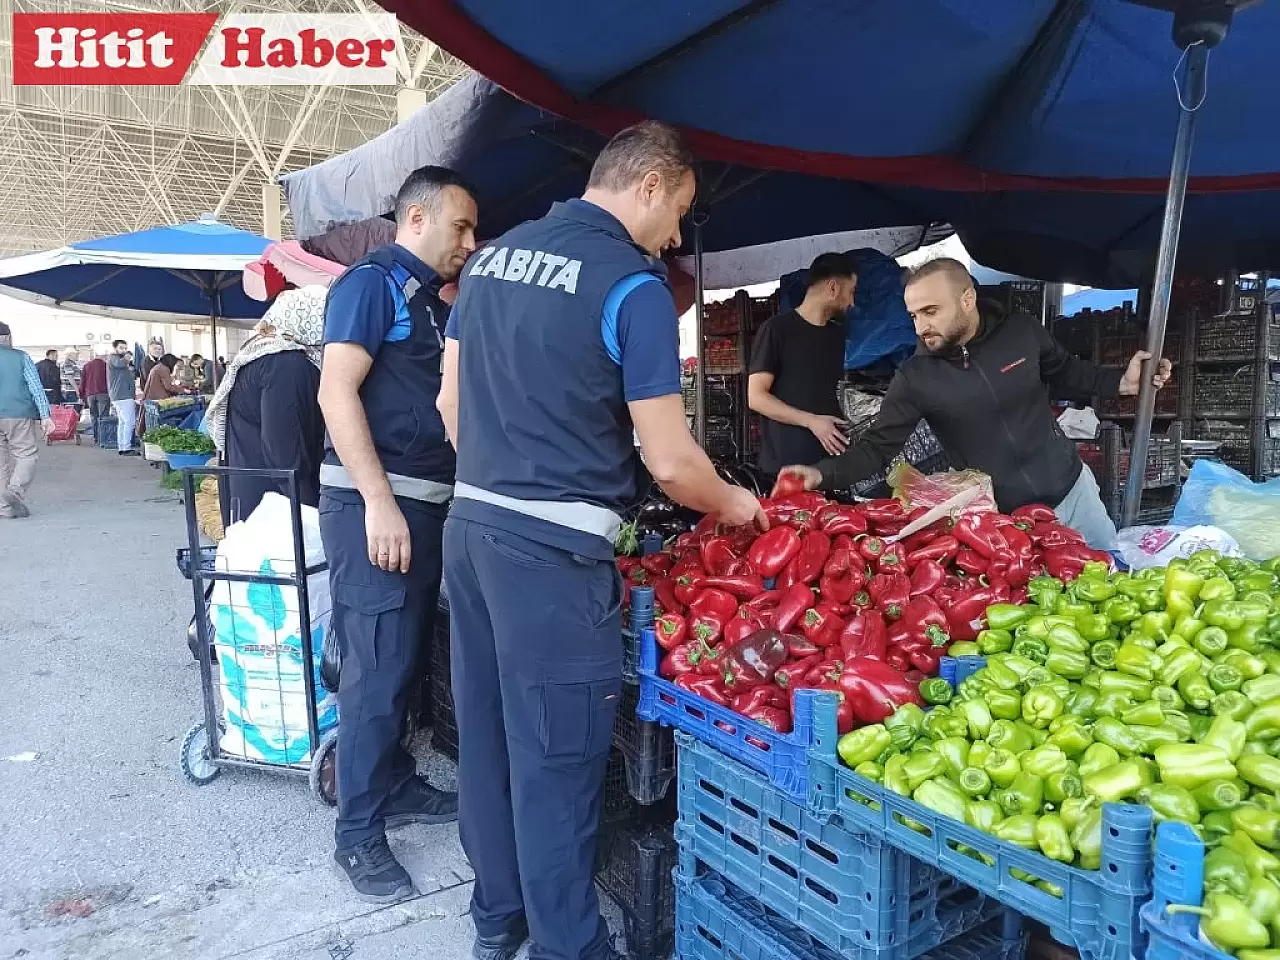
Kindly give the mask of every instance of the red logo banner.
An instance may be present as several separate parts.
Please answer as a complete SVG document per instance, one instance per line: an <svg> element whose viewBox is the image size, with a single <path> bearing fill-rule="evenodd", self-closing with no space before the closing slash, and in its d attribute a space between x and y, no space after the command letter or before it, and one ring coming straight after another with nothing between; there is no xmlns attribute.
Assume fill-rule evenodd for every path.
<svg viewBox="0 0 1280 960"><path fill-rule="evenodd" d="M218 18L216 13L188 13L50 14L13 13L13 82L15 86L34 85L180 85Z"/></svg>

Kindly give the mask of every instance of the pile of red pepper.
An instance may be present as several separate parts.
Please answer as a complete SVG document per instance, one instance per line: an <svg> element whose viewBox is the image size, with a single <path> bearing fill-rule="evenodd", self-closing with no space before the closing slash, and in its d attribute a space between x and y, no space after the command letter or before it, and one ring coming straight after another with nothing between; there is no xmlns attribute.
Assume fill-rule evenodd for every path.
<svg viewBox="0 0 1280 960"><path fill-rule="evenodd" d="M833 502L814 492L776 490L762 505L771 527L765 534L749 527L724 530L709 516L663 551L640 558L617 558L626 586L651 585L655 594L657 640L664 653L659 675L689 691L781 732L790 732L795 689L818 689L838 694L840 731L882 721L904 702L920 703L918 683L936 672L949 642L972 639L984 626L984 610L995 603L1022 603L1028 580L1044 571L1065 580L1075 579L1086 562L1111 558L1087 547L1075 531L1059 524L1051 508L1029 505L1010 514L976 513L939 521L896 542L888 541L927 511L907 511L896 498L849 505Z"/></svg>

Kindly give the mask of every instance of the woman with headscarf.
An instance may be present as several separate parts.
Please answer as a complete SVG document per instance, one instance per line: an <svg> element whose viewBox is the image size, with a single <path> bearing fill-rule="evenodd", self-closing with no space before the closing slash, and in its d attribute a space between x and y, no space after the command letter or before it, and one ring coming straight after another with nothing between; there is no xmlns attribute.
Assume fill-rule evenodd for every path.
<svg viewBox="0 0 1280 960"><path fill-rule="evenodd" d="M183 393L185 388L173 376L181 361L173 354L163 354L156 362L147 376L143 390L143 400L159 401Z"/></svg>
<svg viewBox="0 0 1280 960"><path fill-rule="evenodd" d="M281 292L256 327L255 335L236 353L210 403L206 416L206 427L228 467L297 470L301 502L317 507L319 503L319 471L323 453L324 424L317 397L320 379L319 365L323 340L323 314L326 290L312 286ZM289 482L259 477L228 477L227 519L232 522L248 517L268 491L289 495Z"/></svg>

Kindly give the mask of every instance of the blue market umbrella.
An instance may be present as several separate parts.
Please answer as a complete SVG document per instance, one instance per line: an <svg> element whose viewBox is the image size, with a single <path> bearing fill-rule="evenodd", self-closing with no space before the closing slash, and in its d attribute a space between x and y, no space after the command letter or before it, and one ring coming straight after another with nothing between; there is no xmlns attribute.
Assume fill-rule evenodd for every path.
<svg viewBox="0 0 1280 960"><path fill-rule="evenodd" d="M222 224L209 217L195 222L76 243L53 250L0 260L0 293L47 306L102 316L147 322L186 323L211 322L215 357L218 322L250 325L260 319L268 304L247 297L241 286L241 274L248 264L256 261L271 242L266 238Z"/></svg>

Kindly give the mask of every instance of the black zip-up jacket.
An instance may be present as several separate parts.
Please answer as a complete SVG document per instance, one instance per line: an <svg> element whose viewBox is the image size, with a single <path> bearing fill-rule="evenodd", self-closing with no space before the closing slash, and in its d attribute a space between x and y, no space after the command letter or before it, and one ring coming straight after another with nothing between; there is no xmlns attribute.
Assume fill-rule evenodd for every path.
<svg viewBox="0 0 1280 960"><path fill-rule="evenodd" d="M1005 513L1027 503L1059 504L1079 477L1082 465L1074 443L1063 434L1049 401L1118 396L1123 370L1103 370L1068 353L1040 324L1025 318L1006 319L998 306L983 302L978 332L967 344L944 355L933 355L923 346L896 372L875 422L843 455L819 462L824 489L841 489L883 470L900 451L922 418L928 422L955 469L974 468L991 476L998 505Z"/></svg>

